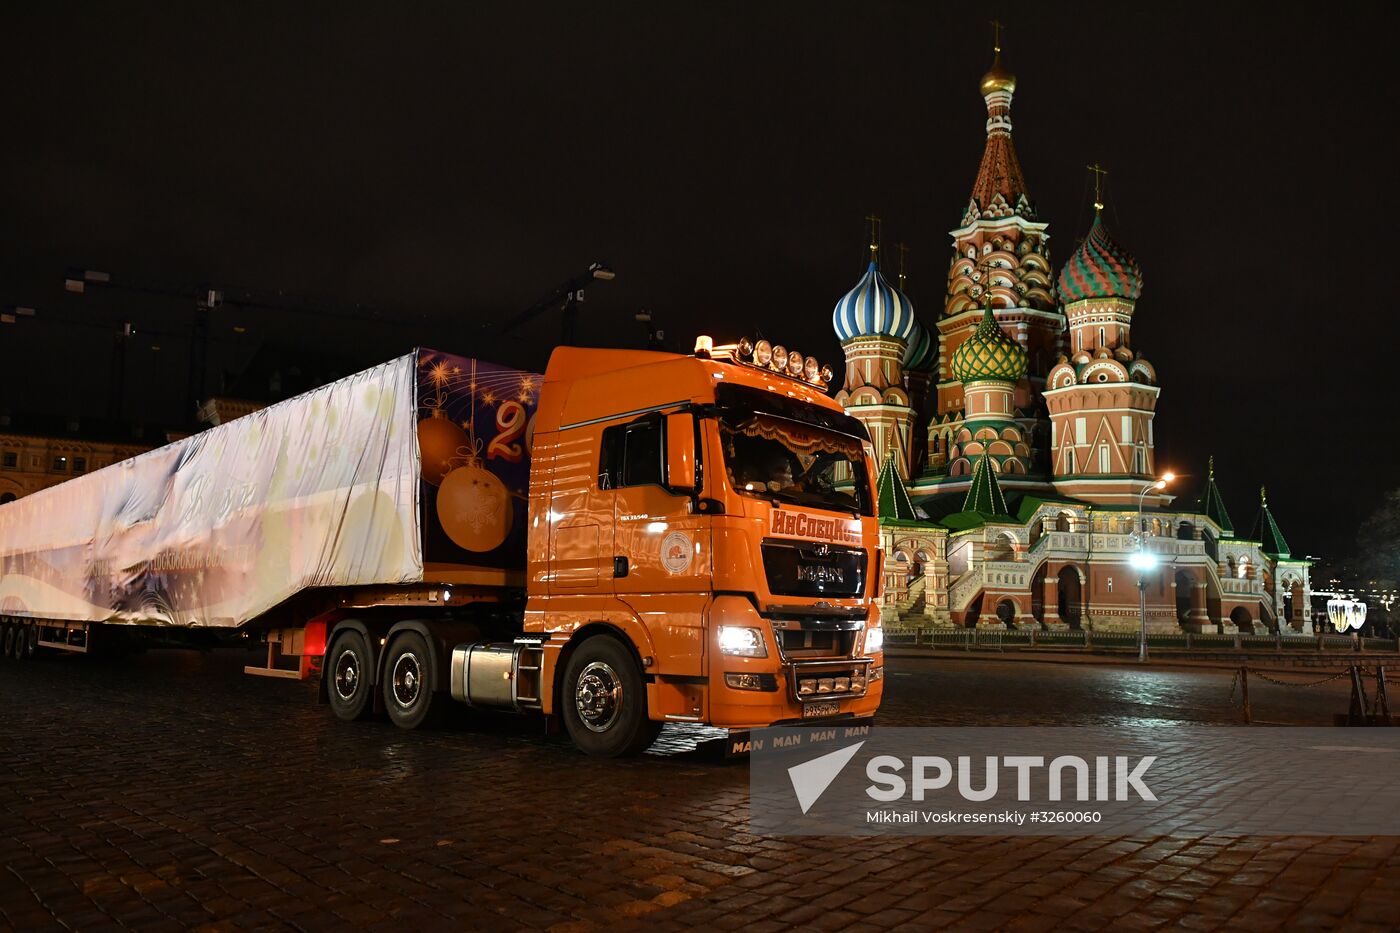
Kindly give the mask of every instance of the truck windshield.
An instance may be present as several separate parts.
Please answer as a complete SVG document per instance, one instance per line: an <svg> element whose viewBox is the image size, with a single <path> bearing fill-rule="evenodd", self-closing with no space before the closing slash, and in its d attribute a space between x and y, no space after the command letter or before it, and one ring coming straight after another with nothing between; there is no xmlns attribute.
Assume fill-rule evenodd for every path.
<svg viewBox="0 0 1400 933"><path fill-rule="evenodd" d="M732 486L741 494L757 498L867 515L872 514L861 442L855 438L781 417L752 411L721 411L719 420L727 473Z"/></svg>

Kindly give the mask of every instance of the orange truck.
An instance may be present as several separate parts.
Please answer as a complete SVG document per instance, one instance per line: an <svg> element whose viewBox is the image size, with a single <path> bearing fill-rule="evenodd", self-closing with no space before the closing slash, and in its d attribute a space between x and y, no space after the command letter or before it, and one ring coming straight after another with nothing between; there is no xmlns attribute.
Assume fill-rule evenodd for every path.
<svg viewBox="0 0 1400 933"><path fill-rule="evenodd" d="M602 757L635 753L650 745L665 722L711 724L737 733L781 723L867 724L879 708L883 684L882 632L875 603L881 581L872 454L865 428L825 394L830 369L764 341L718 346L701 337L693 355L560 347L541 376L425 349L181 441L0 507L0 612L6 656L23 659L41 650L85 651L118 626L242 630L268 640L268 663L249 672L308 677L319 671L323 700L344 721L381 712L400 727L417 728L449 702L555 717L582 751ZM300 659L293 672L276 655Z"/></svg>

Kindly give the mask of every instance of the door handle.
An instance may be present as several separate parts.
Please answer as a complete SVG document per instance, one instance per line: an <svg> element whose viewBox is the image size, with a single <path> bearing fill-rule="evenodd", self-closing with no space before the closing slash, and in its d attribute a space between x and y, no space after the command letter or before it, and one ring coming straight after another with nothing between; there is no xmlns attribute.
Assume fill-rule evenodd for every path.
<svg viewBox="0 0 1400 933"><path fill-rule="evenodd" d="M613 576L616 578L626 577L629 572L629 559L625 556L615 556L613 563Z"/></svg>

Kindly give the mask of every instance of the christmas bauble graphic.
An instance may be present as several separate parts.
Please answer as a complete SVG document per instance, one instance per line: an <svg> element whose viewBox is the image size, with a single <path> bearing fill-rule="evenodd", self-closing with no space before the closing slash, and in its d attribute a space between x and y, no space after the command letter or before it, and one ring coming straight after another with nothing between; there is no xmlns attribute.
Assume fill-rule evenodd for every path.
<svg viewBox="0 0 1400 933"><path fill-rule="evenodd" d="M450 539L465 550L483 552L491 551L503 544L512 526L513 510L510 494L500 479L483 467L478 460L470 462L449 472L442 481L437 497L437 514L442 527Z"/></svg>
<svg viewBox="0 0 1400 933"><path fill-rule="evenodd" d="M435 486L441 485L446 475L452 468L452 460L462 458L458 448L470 449L470 441L466 432L447 417L442 409L434 409L431 417L422 420L418 423L417 430L421 459L422 476L425 481Z"/></svg>

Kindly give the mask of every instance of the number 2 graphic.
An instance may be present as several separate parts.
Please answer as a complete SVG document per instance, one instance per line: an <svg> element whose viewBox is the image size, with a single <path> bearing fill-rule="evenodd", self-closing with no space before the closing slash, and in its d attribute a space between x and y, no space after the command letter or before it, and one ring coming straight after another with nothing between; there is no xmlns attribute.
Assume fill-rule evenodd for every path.
<svg viewBox="0 0 1400 933"><path fill-rule="evenodd" d="M520 462L523 455L523 449L520 443L515 442L525 430L526 422L526 411L523 405L513 400L507 400L500 405L496 413L496 423L499 433L490 443L487 450L488 459L503 459L512 463Z"/></svg>

